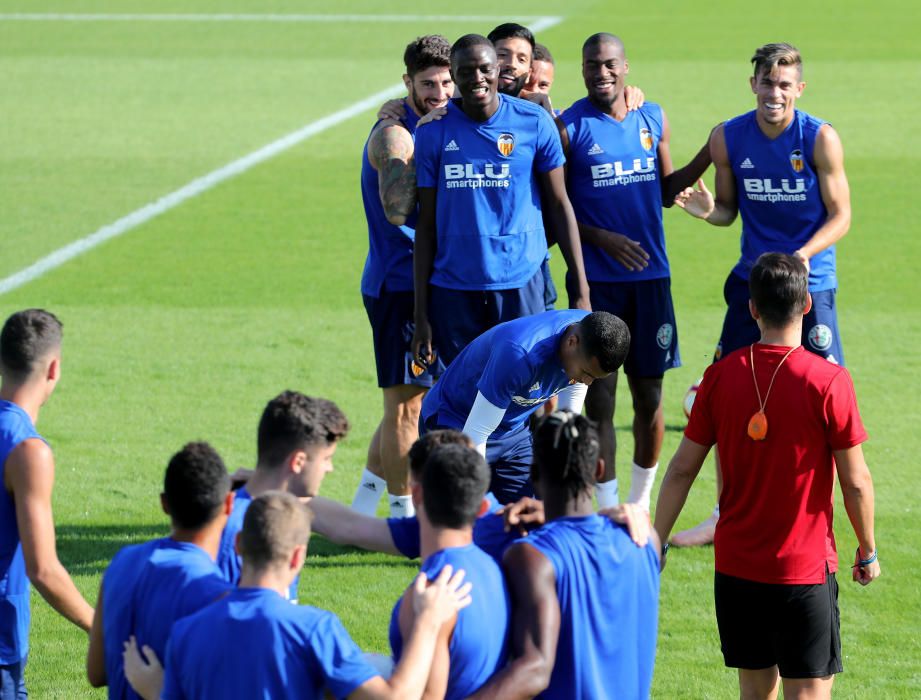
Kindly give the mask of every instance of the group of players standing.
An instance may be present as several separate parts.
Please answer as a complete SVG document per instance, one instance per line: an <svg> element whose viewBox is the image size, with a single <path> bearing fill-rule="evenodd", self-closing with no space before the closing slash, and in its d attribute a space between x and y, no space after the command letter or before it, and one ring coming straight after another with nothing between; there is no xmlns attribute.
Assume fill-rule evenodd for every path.
<svg viewBox="0 0 921 700"><path fill-rule="evenodd" d="M56 559L50 515L51 456L33 424L60 376L60 324L50 313L32 310L11 316L0 335L0 452L5 490L0 500L5 594L12 613L2 620L1 696L21 692L28 633L28 574L56 609L91 632L87 674L94 685L108 684L111 697L133 697L125 675L144 697L160 697L166 661L164 697L319 697L325 688L342 697L648 697L656 645L659 572L665 561L664 543L710 447L718 446L725 480L716 530L717 616L726 664L737 668L744 697L775 697L780 676L786 697L826 696L841 665L830 494L836 469L858 540L853 577L866 585L880 573L873 531L873 487L859 446L866 438L840 348L834 306L834 244L850 225L849 199L840 141L830 126L793 107L803 88L800 55L789 44L764 45L753 58L756 110L719 125L689 165L673 170L665 112L624 83L629 66L621 39L604 33L588 37L581 57L587 97L555 115L545 92L553 78L534 66L535 39L525 27L506 23L486 36L466 35L451 46L441 36L425 36L406 47L407 100L385 106L366 146L361 182L371 241L361 289L372 326L384 411L352 509L316 495L349 423L333 403L288 391L269 402L259 425L257 466L234 498L223 462L206 443L189 444L167 467L162 502L174 526L170 537L122 550L106 572L94 615ZM680 362L661 209L673 203L718 226L743 216L742 258L726 282L727 314L714 365L706 372L687 431L662 484L652 533L646 515L663 436L662 375ZM310 499L313 529L341 542L422 559L421 574L394 608L389 632L395 665L387 681L365 660L333 615L293 603L312 521L296 497ZM612 422L617 371L623 365L633 397L635 446L629 503L618 507ZM557 243L566 262L570 310L554 311L547 245ZM384 488L390 495L391 519L372 517ZM698 180L712 161L716 168L715 196ZM516 541L524 525L541 527ZM550 406L532 431L530 418Z"/></svg>

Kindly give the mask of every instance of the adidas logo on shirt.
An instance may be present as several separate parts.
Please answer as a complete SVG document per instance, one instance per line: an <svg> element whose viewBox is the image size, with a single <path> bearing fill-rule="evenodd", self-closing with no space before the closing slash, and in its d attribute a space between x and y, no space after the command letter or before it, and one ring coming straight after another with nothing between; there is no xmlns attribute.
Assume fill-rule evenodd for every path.
<svg viewBox="0 0 921 700"><path fill-rule="evenodd" d="M751 169L755 167L749 158L747 158L741 163L740 168L749 169Z"/></svg>
<svg viewBox="0 0 921 700"><path fill-rule="evenodd" d="M453 138L446 146L444 150L447 152L452 152L460 150Z"/></svg>
<svg viewBox="0 0 921 700"><path fill-rule="evenodd" d="M604 153L603 149L595 142L592 147L587 151L587 155L599 155Z"/></svg>

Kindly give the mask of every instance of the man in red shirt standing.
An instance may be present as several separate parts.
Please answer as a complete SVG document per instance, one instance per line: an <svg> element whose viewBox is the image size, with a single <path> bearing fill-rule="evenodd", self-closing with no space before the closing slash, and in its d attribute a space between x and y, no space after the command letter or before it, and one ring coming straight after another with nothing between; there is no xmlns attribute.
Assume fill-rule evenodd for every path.
<svg viewBox="0 0 921 700"><path fill-rule="evenodd" d="M873 525L874 503L872 480L860 445L868 438L858 412L852 381L846 369L805 351L801 344L801 322L811 306L806 268L799 258L768 252L759 258L750 275L750 310L761 331L761 341L737 351L708 368L700 387L691 419L662 484L656 510L655 529L665 543L710 448L717 445L725 478L714 542L716 614L725 664L738 669L742 698L775 698L782 677L785 697L830 697L834 674L842 671L836 581L837 558L833 530L833 486L836 472L842 488L844 504L858 541L852 577L864 586L880 575Z"/></svg>

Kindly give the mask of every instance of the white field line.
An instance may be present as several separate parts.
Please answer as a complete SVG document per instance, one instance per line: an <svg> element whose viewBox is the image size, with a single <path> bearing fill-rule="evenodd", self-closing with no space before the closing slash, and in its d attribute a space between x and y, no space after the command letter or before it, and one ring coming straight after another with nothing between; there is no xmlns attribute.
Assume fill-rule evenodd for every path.
<svg viewBox="0 0 921 700"><path fill-rule="evenodd" d="M38 278L102 244L127 232L174 208L188 200L232 178L310 138L370 109L378 107L383 101L401 95L405 87L400 83L391 86L345 108L311 123L211 172L101 228L94 232L62 247L25 268L0 280L0 295L16 289ZM541 17L531 24L532 31L541 31L561 23L562 17Z"/></svg>
<svg viewBox="0 0 921 700"><path fill-rule="evenodd" d="M365 22L371 23L380 22L397 23L420 22L490 22L501 23L509 20L508 16L484 15L454 15L388 14L381 15L365 14L258 14L254 13L234 14L203 14L199 13L179 14L165 14L143 13L135 14L91 13L1 13L0 21L34 21L97 22L101 21L194 22L300 22L312 23ZM534 31L538 31L537 24L548 19L555 20L553 24L559 23L562 18L552 17L526 17L521 19Z"/></svg>

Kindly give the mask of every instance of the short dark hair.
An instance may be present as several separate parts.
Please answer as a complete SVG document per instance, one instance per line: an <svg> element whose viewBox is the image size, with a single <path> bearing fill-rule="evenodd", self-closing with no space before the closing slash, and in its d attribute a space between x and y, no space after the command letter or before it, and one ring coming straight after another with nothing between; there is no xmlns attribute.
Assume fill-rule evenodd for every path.
<svg viewBox="0 0 921 700"><path fill-rule="evenodd" d="M606 32L600 32L592 35L583 43L582 51L593 49L605 44L611 44L618 48L625 55L625 48L622 40L616 35Z"/></svg>
<svg viewBox="0 0 921 700"><path fill-rule="evenodd" d="M7 319L0 333L0 367L4 376L16 381L23 381L35 370L37 363L49 353L60 348L62 337L62 324L54 314L41 309L27 309L13 314Z"/></svg>
<svg viewBox="0 0 921 700"><path fill-rule="evenodd" d="M418 73L434 66L445 67L450 67L450 59L451 45L444 36L435 34L419 37L409 44L404 51L403 59L407 74L412 77Z"/></svg>
<svg viewBox="0 0 921 700"><path fill-rule="evenodd" d="M558 410L539 420L533 436L533 460L531 472L532 483L542 477L548 483L565 491L568 498L574 498L594 486L596 469L600 453L600 440L594 423L581 415L565 410Z"/></svg>
<svg viewBox="0 0 921 700"><path fill-rule="evenodd" d="M484 458L474 449L457 444L446 444L433 449L425 463L422 476L423 500L426 515L432 525L455 529L470 526L475 522L490 481L490 470Z"/></svg>
<svg viewBox="0 0 921 700"><path fill-rule="evenodd" d="M408 455L410 469L415 480L421 483L421 477L426 462L431 452L438 447L446 445L459 445L469 448L473 448L472 440L463 432L451 429L441 429L428 432L418 438L411 447Z"/></svg>
<svg viewBox="0 0 921 700"><path fill-rule="evenodd" d="M520 38L526 40L534 50L536 42L533 33L526 27L520 24L514 23L504 23L494 28L487 36L488 40L494 44L498 41L513 38Z"/></svg>
<svg viewBox="0 0 921 700"><path fill-rule="evenodd" d="M231 482L223 461L215 449L205 442L189 442L170 459L165 473L163 494L171 519L175 526L186 529L197 530L212 522L218 514L230 488Z"/></svg>
<svg viewBox="0 0 921 700"><path fill-rule="evenodd" d="M550 63L551 65L555 65L554 59L548 48L544 45L539 43L535 43L532 55L532 61L540 61Z"/></svg>
<svg viewBox="0 0 921 700"><path fill-rule="evenodd" d="M596 358L602 370L609 373L617 370L623 363L629 350L631 337L628 327L619 317L604 311L596 311L583 318L580 322L581 338L586 355L590 358Z"/></svg>
<svg viewBox="0 0 921 700"><path fill-rule="evenodd" d="M462 51L479 46L487 46L494 50L492 42L487 38L477 34L467 34L457 39L451 47L450 53L450 57L452 64L457 54Z"/></svg>
<svg viewBox="0 0 921 700"><path fill-rule="evenodd" d="M264 466L276 466L295 450L304 449L318 445L329 445L345 437L349 429L348 420L335 403L325 399L310 397L296 391L286 390L269 402L263 412L258 429L258 462Z"/></svg>
<svg viewBox="0 0 921 700"><path fill-rule="evenodd" d="M245 566L258 570L275 565L284 565L294 547L307 543L310 535L311 512L290 493L279 491L267 491L251 501L246 511L239 541L239 550Z"/></svg>
<svg viewBox="0 0 921 700"><path fill-rule="evenodd" d="M778 66L793 66L797 68L798 75L802 77L802 59L798 50L789 43L780 42L767 44L758 48L750 60L753 65L753 74L756 78L762 71L772 72Z"/></svg>
<svg viewBox="0 0 921 700"><path fill-rule="evenodd" d="M796 317L802 314L808 302L808 272L803 262L795 256L779 253L763 253L757 260L749 275L749 290L752 301L764 324L773 328L785 327Z"/></svg>

